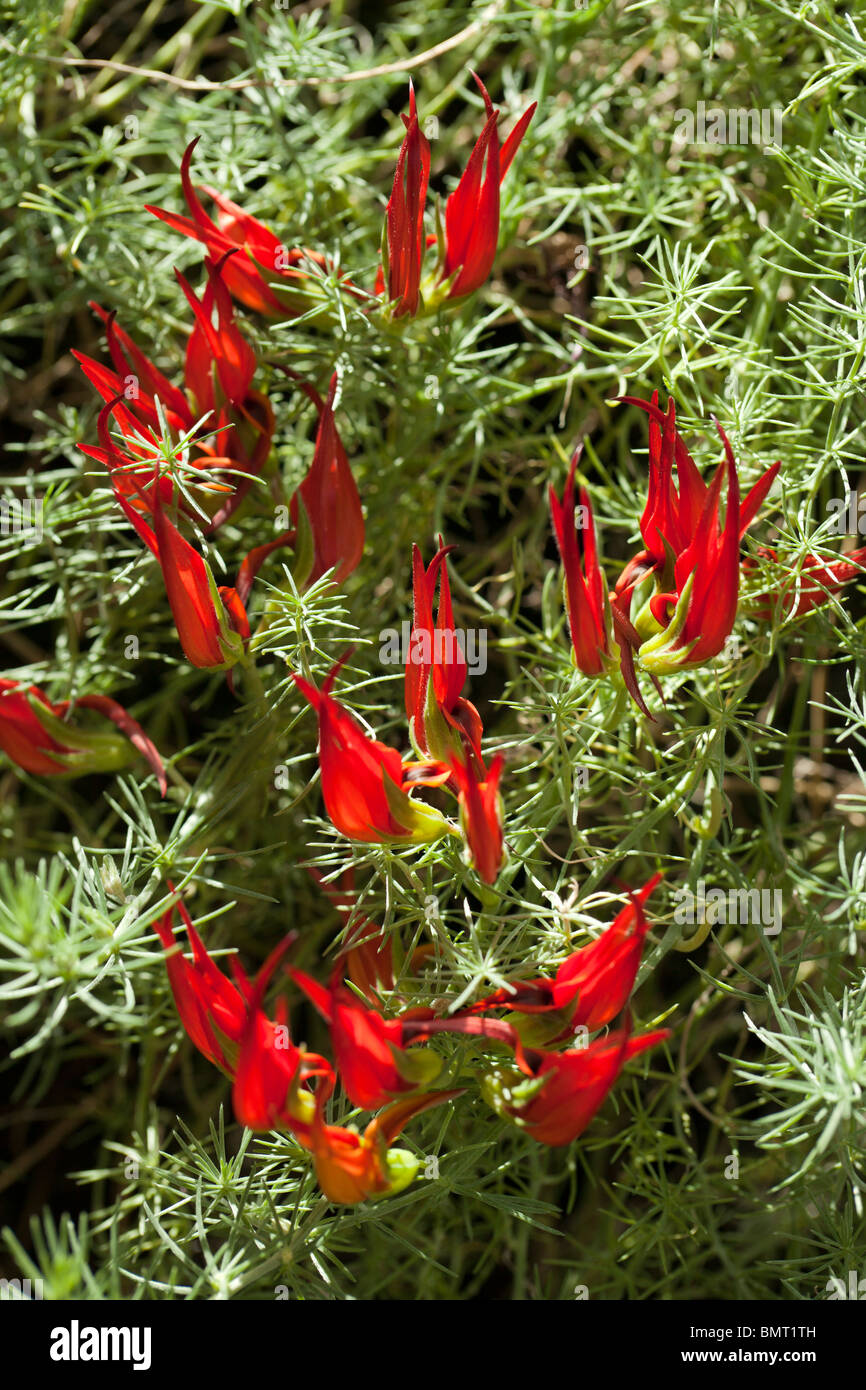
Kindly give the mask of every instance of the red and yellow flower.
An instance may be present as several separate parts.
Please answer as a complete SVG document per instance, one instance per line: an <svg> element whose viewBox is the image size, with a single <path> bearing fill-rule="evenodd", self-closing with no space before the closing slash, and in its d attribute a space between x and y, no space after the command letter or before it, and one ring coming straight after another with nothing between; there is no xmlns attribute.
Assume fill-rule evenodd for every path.
<svg viewBox="0 0 866 1390"><path fill-rule="evenodd" d="M319 761L324 805L335 828L351 839L369 842L400 840L415 842L435 840L454 829L436 810L417 801L411 793L420 786L438 786L448 779L449 771L437 762L404 763L398 751L374 739L368 738L353 716L330 693L343 660L333 666L320 690L293 672L293 680L319 717Z"/></svg>
<svg viewBox="0 0 866 1390"><path fill-rule="evenodd" d="M515 1051L519 1072L495 1070L487 1074L482 1084L486 1099L496 1111L515 1122L538 1142L554 1147L565 1146L581 1135L600 1109L627 1062L642 1052L663 1042L670 1036L669 1030L663 1029L632 1037L627 1029L621 1029L582 1047L561 1052L526 1050L518 1043ZM521 1082L521 1073L529 1079Z"/></svg>
<svg viewBox="0 0 866 1390"><path fill-rule="evenodd" d="M658 873L633 894L608 928L594 941L569 955L559 967L554 977L515 982L469 1007L468 1013L485 1012L495 1007L504 1007L525 1014L556 1014L552 1033L558 1038L580 1026L592 1033L611 1022L627 1004L634 985L649 925L643 905L661 881L662 874Z"/></svg>
<svg viewBox="0 0 866 1390"><path fill-rule="evenodd" d="M633 623L643 640L637 653L640 666L656 676L703 665L721 652L734 626L739 597L741 538L754 520L778 472L778 462L766 470L741 503L737 468L730 442L720 424L715 422L725 453L709 484L704 483L676 428L674 400L669 400L666 415L658 408L657 395L648 402L627 396L622 401L638 406L650 416L650 479L647 503L640 524L647 550L627 566L629 581L653 575L655 591ZM720 517L722 487L726 483L725 523ZM675 467L678 487L672 481Z"/></svg>

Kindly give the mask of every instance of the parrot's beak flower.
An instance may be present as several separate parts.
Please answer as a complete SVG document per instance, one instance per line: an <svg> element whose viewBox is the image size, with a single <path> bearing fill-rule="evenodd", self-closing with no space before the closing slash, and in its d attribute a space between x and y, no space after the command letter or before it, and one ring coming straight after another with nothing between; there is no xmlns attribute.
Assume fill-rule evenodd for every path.
<svg viewBox="0 0 866 1390"><path fill-rule="evenodd" d="M305 388L319 413L319 423L311 465L292 502L292 518L298 526L301 509L305 513L312 535L313 553L312 566L304 582L309 586L329 570L334 570L334 580L341 584L359 564L363 554L365 530L360 498L344 446L336 428L334 404L338 387L338 377L334 373L326 402L312 388Z"/></svg>
<svg viewBox="0 0 866 1390"><path fill-rule="evenodd" d="M720 464L708 489L701 513L689 544L675 558L672 590L656 593L650 601L650 613L661 630L642 645L638 654L641 665L656 675L686 667L700 667L721 651L733 628L739 598L739 572L740 504L739 484L733 452L721 426L717 425L725 450L725 465ZM725 523L720 524L720 501L725 466L727 489Z"/></svg>
<svg viewBox="0 0 866 1390"><path fill-rule="evenodd" d="M407 1044L418 1039L417 1028L410 1031L400 1017L385 1019L376 1008L363 1003L334 976L327 989L299 970L291 969L290 974L328 1024L337 1069L345 1091L354 1105L367 1110L378 1109L399 1094L433 1082L441 1069L441 1060L426 1048L405 1052Z"/></svg>
<svg viewBox="0 0 866 1390"><path fill-rule="evenodd" d="M230 1074L246 1022L246 1006L241 990L220 971L207 952L182 900L176 902L194 955L191 962L177 950L173 928L174 904L153 926L166 951L166 967L175 1004L186 1033L197 1049L213 1064Z"/></svg>
<svg viewBox="0 0 866 1390"><path fill-rule="evenodd" d="M395 1149L390 1146L411 1118L423 1111L461 1095L461 1090L435 1092L394 1102L371 1121L362 1136L346 1127L326 1124L324 1120L324 1106L333 1084L319 1082L316 1095L316 1117L313 1123L311 1145L318 1182L324 1194L337 1205L353 1205L365 1200L398 1193L412 1182L421 1165L421 1160L407 1150Z"/></svg>
<svg viewBox="0 0 866 1390"><path fill-rule="evenodd" d="M222 399L236 408L241 407L248 397L257 366L255 354L237 327L232 301L224 280L226 264L233 253L229 253L217 263L205 261L209 284L200 302L185 277L177 270L175 275L193 314L195 326L188 340L185 369L186 384L200 414L215 412ZM217 324L213 322L214 309L217 314Z"/></svg>
<svg viewBox="0 0 866 1390"><path fill-rule="evenodd" d="M558 547L563 565L565 597L575 665L585 676L596 677L615 669L616 661L612 654L613 630L608 589L599 561L595 525L589 496L584 487L580 492L580 511L575 507L575 475L583 448L578 448L572 458L562 500L558 499L553 485L549 486L549 503ZM579 547L578 534L583 542Z"/></svg>
<svg viewBox="0 0 866 1390"><path fill-rule="evenodd" d="M407 131L398 156L392 191L387 207L385 228L387 261L387 296L393 318L415 315L419 310L422 261L426 244L424 229L424 214L430 167L430 145L419 125L414 88L410 81L410 108L408 117L402 116Z"/></svg>
<svg viewBox="0 0 866 1390"><path fill-rule="evenodd" d="M333 571L333 581L339 585L356 569L362 558L365 538L365 526L360 497L345 448L336 427L334 405L339 384L336 372L332 377L327 402L309 384L297 378L299 387L315 406L319 417L313 457L306 476L292 497L289 510L292 526L274 539L250 551L243 561L238 575L237 590L245 604L255 577L267 556L286 545L294 548L293 580L297 588L303 590L314 584L328 571Z"/></svg>
<svg viewBox="0 0 866 1390"><path fill-rule="evenodd" d="M256 355L238 328L225 279L234 251L229 251L219 262L205 261L208 283L200 302L183 275L175 273L194 317L186 348L183 390L169 382L110 315L95 302L90 305L104 322L114 371L79 352L73 352L89 381L108 404L129 456L124 469L117 469L114 480L137 510L142 502L129 475L137 464L151 463L160 453L163 422L175 440L188 439L195 444L190 453L190 466L208 475L203 485L206 495L213 493L220 504L208 527L213 531L235 512L268 461L275 425L269 401L252 385L257 369ZM109 467L115 467L117 448L111 449L101 437L99 447L81 445L82 451ZM170 485L163 484L163 499L170 500Z"/></svg>
<svg viewBox="0 0 866 1390"><path fill-rule="evenodd" d="M436 810L417 801L411 794L415 787L439 785L448 779L449 769L436 762L405 764L396 750L366 735L355 719L330 693L343 660L333 666L321 690L293 672L293 678L298 688L317 713L319 721L319 759L324 805L336 829L351 839L367 842L408 841L419 842L436 840L453 829Z"/></svg>
<svg viewBox="0 0 866 1390"><path fill-rule="evenodd" d="M482 81L475 77L485 104L485 121L456 190L446 200L444 226L437 221L438 235L424 233L424 215L430 168L430 145L419 124L414 88L410 82L409 114L402 117L406 131L397 160L391 195L387 207L382 246L383 261L374 292L385 300L390 320L437 311L446 302L465 298L487 280L495 261L500 229L500 188L538 105L534 102L517 122L504 144L500 145L498 126L500 112L496 110ZM434 246L438 247L431 274L423 276L424 251Z"/></svg>
<svg viewBox="0 0 866 1390"><path fill-rule="evenodd" d="M448 547L444 547L440 538L439 549L426 570L419 547L413 544L413 592L414 608L405 675L405 705L412 741L421 753L444 761L470 753L482 773L484 768L480 748L483 731L481 719L474 705L462 696L468 670L467 660L455 625L447 566ZM439 587L439 605L435 625L433 618L433 605L438 581Z"/></svg>
<svg viewBox="0 0 866 1390"><path fill-rule="evenodd" d="M184 537L165 513L157 475L150 490L139 489L152 515L152 527L115 485L116 500L139 536L158 561L162 572L169 604L184 654L193 666L211 669L229 669L244 657L250 629L245 609L236 589L224 586L218 587L208 564Z"/></svg>
<svg viewBox="0 0 866 1390"><path fill-rule="evenodd" d="M625 1027L585 1046L560 1052L525 1050L519 1042L515 1050L518 1067L528 1080L521 1083L519 1073L492 1072L485 1078L484 1089L488 1102L500 1113L515 1121L538 1142L555 1147L567 1145L582 1134L603 1104L627 1062L642 1052L663 1042L670 1036L669 1030L661 1029L633 1038Z"/></svg>
<svg viewBox="0 0 866 1390"><path fill-rule="evenodd" d="M485 883L492 885L496 880L505 857L502 824L502 800L498 789L504 764L503 754L498 754L493 760L483 779L479 778L474 762L468 755L464 762L454 758L451 763L451 773L457 787L462 831L472 863Z"/></svg>
<svg viewBox="0 0 866 1390"><path fill-rule="evenodd" d="M290 1035L285 998L277 999L274 1019L269 1018L262 1008L264 990L276 967L293 938L289 935L270 955L251 986L236 966L232 965L243 984L246 1006L246 1013L233 1068L233 1108L238 1121L254 1131L286 1129L294 1133L302 1144L308 1145L315 1098L308 1087L312 1078L332 1076L333 1070L327 1059L296 1046Z"/></svg>
<svg viewBox="0 0 866 1390"><path fill-rule="evenodd" d="M771 588L764 591L754 601L755 614L762 619L770 619L779 609L785 621L793 621L828 603L842 588L853 580L866 574L866 546L850 551L836 559L822 558L810 552L800 561L791 564L784 576ZM778 566L780 557L771 547L758 547L758 555ZM759 562L755 557L747 557L743 562L743 570L748 574L758 568Z"/></svg>
<svg viewBox="0 0 866 1390"><path fill-rule="evenodd" d="M556 1014L548 1041L552 1041L580 1026L592 1033L610 1023L626 1006L634 986L649 925L643 905L662 880L658 872L636 892L597 939L569 955L553 977L517 982L474 1004L466 1012L474 1014L503 1006L520 1014Z"/></svg>
<svg viewBox="0 0 866 1390"><path fill-rule="evenodd" d="M663 570L671 554L677 557L687 550L701 521L711 489L703 480L676 427L675 399L669 398L666 412L662 412L658 404L658 391L648 401L628 396L620 398L621 403L637 406L649 416L649 481L647 502L639 525L653 569ZM737 509L738 540L743 537L756 518L780 469L779 461L764 472ZM731 449L717 421L716 426L726 448L726 458ZM672 473L676 468L676 484Z"/></svg>
<svg viewBox="0 0 866 1390"><path fill-rule="evenodd" d="M233 1105L238 1121L255 1131L297 1127L301 1134L307 1133L312 1115L312 1095L301 1088L310 1078L332 1070L325 1059L297 1048L290 1037L285 999L278 1000L275 1019L268 1018L261 1006L265 990L294 937L288 934L269 956L253 981L249 980L234 955L231 959L233 982L214 963L195 928L182 899L176 902L192 949L192 962L178 951L173 929L174 905L153 925L166 951L166 966L174 1001L186 1033L199 1052L233 1079Z"/></svg>
<svg viewBox="0 0 866 1390"><path fill-rule="evenodd" d="M107 696L95 694L78 696L75 700L51 701L38 687L0 677L0 749L21 769L34 775L72 777L95 772L113 771L126 767L135 749L144 757L157 777L162 795L166 795L167 783L160 755L137 721L116 701ZM90 709L107 718L124 736L80 728L68 719L74 703L75 709Z"/></svg>
<svg viewBox="0 0 866 1390"><path fill-rule="evenodd" d="M629 563L615 588L624 612L635 588L651 574L655 590L631 624L621 623L619 635L624 652L654 677L704 665L720 653L733 629L739 601L740 573L740 542L757 515L781 466L779 461L766 470L742 501L734 452L722 426L715 421L725 454L708 485L703 481L677 430L673 400L669 398L667 412L660 411L656 392L649 402L626 396L622 402L638 406L648 414L650 422L649 452L650 472L647 502L640 522L646 550ZM721 520L722 487L725 491L725 517Z"/></svg>
<svg viewBox="0 0 866 1390"><path fill-rule="evenodd" d="M190 171L192 156L200 137L196 137L185 150L181 164L181 184L189 216L183 216L147 204L146 209L180 233L201 242L212 262L218 262L230 252L234 253L225 271L225 282L229 292L240 304L271 319L284 319L298 315L310 307L316 274L330 273L332 267L326 257L311 248L286 247L271 230L229 198L215 189L205 185L201 189L215 204L218 213L216 222L207 212L192 181ZM348 289L358 297L362 293L346 281Z"/></svg>
<svg viewBox="0 0 866 1390"><path fill-rule="evenodd" d="M237 982L232 982L213 961L193 924L183 900L179 898L153 925L166 951L166 967L175 1003L185 1030L196 1048L211 1062L232 1075L247 1027L251 1001L259 996L292 938L286 938L264 967L254 987L232 959ZM175 907L179 911L192 951L192 961L178 951L173 929ZM169 882L169 890L174 893L174 886Z"/></svg>
<svg viewBox="0 0 866 1390"><path fill-rule="evenodd" d="M476 75L475 79L484 100L486 119L458 186L447 200L445 212L445 255L441 279L448 283L448 298L454 299L471 293L487 279L493 266L498 243L500 215L500 186L524 137L537 105L533 103L522 115L501 147L498 132L499 111L495 108L483 83Z"/></svg>

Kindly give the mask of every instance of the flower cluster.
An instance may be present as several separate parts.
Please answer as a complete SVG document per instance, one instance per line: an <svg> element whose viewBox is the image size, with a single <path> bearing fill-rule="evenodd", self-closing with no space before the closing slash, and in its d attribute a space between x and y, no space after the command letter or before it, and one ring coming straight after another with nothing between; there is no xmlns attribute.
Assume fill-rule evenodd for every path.
<svg viewBox="0 0 866 1390"><path fill-rule="evenodd" d="M318 1182L329 1200L344 1205L400 1191L414 1178L421 1161L409 1151L391 1146L408 1121L425 1110L456 1097L475 1081L491 1107L541 1143L560 1147L580 1135L599 1109L627 1061L669 1037L666 1029L631 1037L629 1023L590 1042L590 1038L625 1009L635 981L648 925L642 906L661 878L658 874L636 894L599 938L567 957L553 979L520 980L467 1008L447 1013L447 1001L438 1001L439 1010L406 1006L396 992L390 941L366 919L353 920L350 893L332 894L350 926L326 986L291 965L287 973L327 1024L333 1061L296 1044L291 1037L285 993L278 997L271 1016L263 1005L266 990L294 938L285 938L251 982L232 956L232 980L222 973L207 952L181 899L178 905L192 952L191 962L178 951L173 929L173 906L154 926L164 946L171 989L187 1035L202 1054L231 1078L236 1118L251 1130L284 1130L312 1155ZM466 1068L461 1058L447 1062L429 1043L444 1033L462 1035L510 1051L511 1061ZM355 1128L327 1122L327 1106L339 1082L354 1108L380 1111L360 1135ZM399 1007L387 1015L381 1001L386 996ZM440 1087L443 1072L461 1084ZM508 1010L515 1022L489 1015ZM423 963L423 948L410 964Z"/></svg>
<svg viewBox="0 0 866 1390"><path fill-rule="evenodd" d="M243 557L235 586L217 585L208 561L181 532L178 522L204 516L204 531L212 535L243 503L255 481L268 471L275 428L274 412L266 396L252 385L259 364L235 321L227 270L235 253L229 249L218 262L206 261L208 286L200 303L182 275L177 274L193 316L185 351L184 389L170 383L112 316L94 306L104 320L114 371L79 352L74 355L106 403L98 417L99 446L82 445L83 451L106 466L118 506L159 563L180 643L192 666L226 670L245 660L250 631L246 605L256 573L271 551L287 545L296 548L295 580L302 588L332 569L341 581L357 566L363 550L364 524L359 495L334 419L335 378L327 402L307 382L300 385L319 413L315 449L307 475L287 504L293 527ZM183 458L183 468L162 470L161 459Z"/></svg>
<svg viewBox="0 0 866 1390"><path fill-rule="evenodd" d="M756 570L758 558L741 554L741 541L757 517L780 470L780 461L768 467L742 500L736 460L724 429L714 420L725 454L708 483L704 481L677 428L673 397L662 412L656 391L648 401L626 395L621 402L638 407L649 416L649 471L647 500L638 524L645 548L629 559L610 590L601 568L591 498L583 486L575 503L575 485L582 449L574 452L561 501L551 484L548 499L564 575L564 591L575 665L588 678L619 677L642 712L652 719L637 682L639 672L647 674L660 692L659 677L693 670L708 664L724 650L737 618L741 577ZM786 577L775 592L761 595L755 614L766 620L780 602L790 620L803 615L823 603L866 568L866 547L829 563L807 553L798 576ZM760 546L758 556L780 563L776 550ZM724 520L720 513L724 488Z"/></svg>
<svg viewBox="0 0 866 1390"><path fill-rule="evenodd" d="M491 275L500 231L500 188L533 118L533 103L500 141L500 113L478 78L485 121L433 233L425 220L431 159L413 88L384 221L381 272L368 290L313 247L285 247L274 232L216 189L192 182L193 141L183 155L180 174L186 214L150 208L168 226L204 247L204 285L199 293L176 271L188 315L182 380L170 380L110 311L92 305L104 325L110 364L74 354L101 401L94 442L80 447L105 470L119 512L157 563L182 653L194 668L251 674L254 660L252 589L272 553L290 550L293 585L300 592L327 579L341 585L363 562L365 527L361 497L338 425L341 382L330 350L317 385L284 367L281 382L313 406L316 420L310 467L288 496L275 455L277 416L268 391L274 364L255 350L237 308L272 322L327 308L326 286L387 335L409 332L415 318L458 311ZM475 1085L495 1111L544 1145L567 1145L589 1125L628 1060L667 1038L666 1029L633 1035L627 1010L649 925L643 906L660 881L657 874L632 895L600 937L566 957L553 976L519 978L476 1003L442 1000L421 1008L397 992L392 938L356 916L350 896L336 895L347 931L327 985L287 963L288 937L251 981L233 958L230 979L212 961L178 897L193 959L176 949L173 907L156 923L177 1008L193 1045L232 1079L236 1118L253 1130L285 1130L311 1155L322 1191L334 1202L350 1203L398 1190L412 1180L418 1160L393 1144L411 1118ZM740 544L766 501L781 464L768 468L743 497L732 446L719 424L723 458L706 482L678 432L673 398L662 410L656 392L650 400L622 397L649 417L648 499L636 524L643 543L610 587L602 567L590 492L578 479L581 451L574 452L561 498L552 484L549 493L575 666L589 680L613 679L653 719L639 684L697 670L722 654L737 617L742 579L763 560L783 564L769 547L743 558ZM294 688L316 715L322 802L335 831L352 842L397 847L460 840L482 902L492 901L508 860L501 794L505 755L487 751L481 714L465 693L469 668L455 620L448 565L453 549L440 535L434 555L411 548L413 607L404 682L404 751L370 735L335 693L345 654L318 684L311 668L291 672ZM105 693L53 701L36 685L5 677L0 680L0 747L19 768L41 777L113 771L143 755L165 796L168 777L159 753L135 719ZM793 618L809 611L863 571L866 549L829 562L807 554L797 576L758 596L756 612L766 617L780 603ZM261 489L284 509L283 530L235 557L231 583L218 583L212 567L214 540L230 520L248 519ZM285 990L295 987L310 1001L328 1028L331 1056L314 1055L291 1039ZM378 1113L363 1132L328 1121L327 1111L339 1081L352 1107ZM465 1039L456 1057L439 1054L436 1041L447 1033ZM80 711L106 718L115 729L88 728ZM425 967L422 948L405 967L409 979ZM264 999L275 982L283 987L270 1013Z"/></svg>
<svg viewBox="0 0 866 1390"><path fill-rule="evenodd" d="M778 462L764 473L741 505L738 474L731 446L721 426L717 424L725 455L709 485L704 482L677 429L674 400L670 397L666 413L660 410L656 392L649 402L626 396L623 400L646 411L650 418L648 496L639 527L646 548L630 559L609 592L599 563L592 507L586 489L581 490L582 518L575 516L574 482L580 451L573 456L562 502L550 488L550 503L565 576L565 587L575 664L585 675L595 677L617 669L614 642L619 649L619 669L630 694L643 712L652 718L640 692L635 671L645 670L658 686L658 676L702 666L722 651L736 617L739 592L740 540L755 517L780 467ZM576 538L576 523L586 517L586 533L581 557ZM725 522L720 519L722 482L726 482Z"/></svg>

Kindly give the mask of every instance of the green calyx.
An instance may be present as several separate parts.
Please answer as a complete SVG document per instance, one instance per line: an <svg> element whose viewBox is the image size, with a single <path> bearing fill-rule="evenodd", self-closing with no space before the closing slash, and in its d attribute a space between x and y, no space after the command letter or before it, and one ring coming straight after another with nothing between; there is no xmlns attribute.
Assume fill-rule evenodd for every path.
<svg viewBox="0 0 866 1390"><path fill-rule="evenodd" d="M405 831L405 836L394 837L401 840L407 838L416 843L432 842L453 831L453 827L438 811L415 800L394 783L387 773L383 771L383 783L389 810L392 816Z"/></svg>
<svg viewBox="0 0 866 1390"><path fill-rule="evenodd" d="M659 676L673 673L689 665L688 656L700 638L694 639L686 644L678 644L686 624L695 576L691 573L680 594L673 614L667 626L654 637L643 643L638 652L638 659L642 667L652 674Z"/></svg>

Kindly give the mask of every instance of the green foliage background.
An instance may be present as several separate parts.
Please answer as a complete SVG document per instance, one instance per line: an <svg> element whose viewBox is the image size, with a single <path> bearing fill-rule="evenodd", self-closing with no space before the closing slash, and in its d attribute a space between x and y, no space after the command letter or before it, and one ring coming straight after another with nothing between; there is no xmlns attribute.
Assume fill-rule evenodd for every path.
<svg viewBox="0 0 866 1390"><path fill-rule="evenodd" d="M784 559L749 581L757 594L822 546L834 553L826 503L862 483L866 318L866 159L863 13L824 0L573 5L572 0L320 5L154 0L147 6L25 0L3 9L0 305L6 492L44 498L44 540L0 537L3 672L39 682L53 698L110 692L132 709L176 769L168 801L142 773L54 783L0 768L0 991L4 1024L1 1200L6 1227L3 1273L42 1276L47 1297L356 1298L817 1298L831 1276L866 1275L864 1228L866 822L863 598L854 587L807 622L758 621L746 598L737 627L741 653L677 684L652 726L631 710L614 727L571 666L544 493L581 437L610 574L635 549L646 481L646 423L611 397L670 390L700 467L717 463L712 414L727 428L746 481L781 457L781 480L747 549L768 538ZM332 287L333 316L273 328L245 320L258 349L324 386L335 364L344 374L338 418L367 514L367 554L341 592L322 585L299 598L276 556L255 591L276 606L259 663L266 698L185 665L156 568L118 516L104 475L74 447L95 438L95 401L68 350L105 354L87 299L96 297L176 377L187 313L171 267L200 280L200 249L143 211L145 202L180 209L178 160L198 133L195 171L295 244L315 246L371 286L411 70L424 119L434 115L433 188L452 189L480 125L473 66L506 114L540 105L504 190L501 249L492 281L455 314L384 335ZM151 923L166 904L165 878L186 884L210 949L236 947L252 969L289 928L299 931L298 963L321 971L340 924L302 864L328 871L354 861L364 909L403 943L434 942L420 997L479 993L533 963L549 968L658 866L666 870L633 1012L640 1027L668 1018L672 1042L633 1066L585 1137L567 1150L544 1150L471 1099L419 1119L406 1136L440 1171L388 1202L337 1211L319 1195L306 1158L288 1139L240 1133L220 1079L181 1035ZM410 544L431 552L438 531L459 547L452 563L458 624L488 629L490 669L472 687L492 749L504 748L508 868L489 897L455 851L348 847L319 815L313 719L290 688L288 665L320 674L354 641L341 695L378 730L405 746L401 672L378 662L379 632L410 616ZM678 951L673 890L699 882L782 891L782 933L721 924L692 951ZM782 147L686 147L674 137L677 115L697 105L784 109ZM312 412L275 368L265 367L284 479L293 487L310 459ZM275 526L272 499L260 492L209 550L220 583ZM296 1008L294 1032L322 1045L316 1019ZM707 778L723 788L724 817L713 825Z"/></svg>

